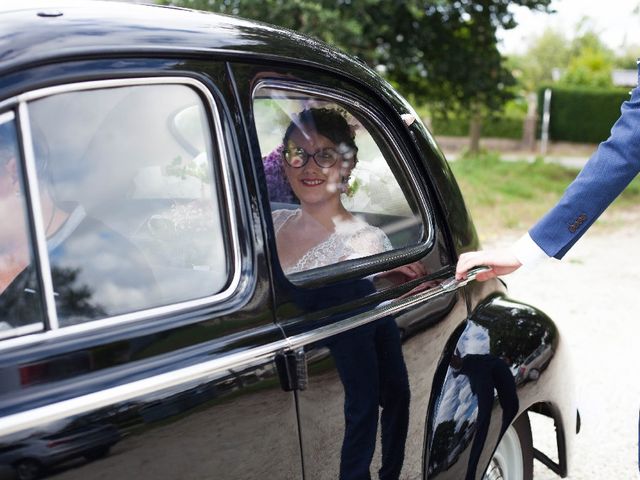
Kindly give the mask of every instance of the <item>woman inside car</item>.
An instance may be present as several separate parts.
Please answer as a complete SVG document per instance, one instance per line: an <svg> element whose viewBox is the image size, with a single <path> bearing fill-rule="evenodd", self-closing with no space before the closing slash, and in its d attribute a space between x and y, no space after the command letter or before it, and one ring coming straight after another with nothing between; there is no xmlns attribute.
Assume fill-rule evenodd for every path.
<svg viewBox="0 0 640 480"><path fill-rule="evenodd" d="M357 148L353 129L340 111L330 108L309 108L296 115L286 130L283 139L282 160L285 176L295 196L300 201L300 208L293 210L275 210L273 216L278 253L283 270L288 274L332 264L346 260L375 254L392 249L391 244L385 233L351 214L342 204L341 194L347 192L350 175L357 162Z"/></svg>

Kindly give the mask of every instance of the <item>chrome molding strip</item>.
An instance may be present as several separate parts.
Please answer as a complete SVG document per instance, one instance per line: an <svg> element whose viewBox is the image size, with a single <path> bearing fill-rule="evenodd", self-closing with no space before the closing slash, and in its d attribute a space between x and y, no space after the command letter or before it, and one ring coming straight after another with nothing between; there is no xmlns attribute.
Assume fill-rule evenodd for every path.
<svg viewBox="0 0 640 480"><path fill-rule="evenodd" d="M27 152L27 165L31 164L33 171L29 173L27 184L30 191L35 188L37 196L37 184L30 129L28 123L24 124L28 119L27 102L57 94L108 88L154 85L187 85L193 87L206 99L213 117L213 126L216 139L217 153L220 159L222 180L224 184L226 209L224 213L229 223L229 231L231 238L230 253L233 257L232 262L233 275L227 288L223 291L208 297L111 317L70 326L58 328L52 287L49 295L45 286L45 296L47 303L47 311L51 318L56 318L55 323L51 323L52 330L41 333L7 339L0 342L0 352L5 350L82 332L91 331L155 317L163 316L182 311L225 301L233 295L240 284L241 272L240 246L237 217L234 207L234 190L228 156L226 152L220 114L212 94L203 84L194 79L186 77L147 77L143 78L100 80L68 84L44 88L21 94L2 103L6 105L18 102L21 119L24 111L25 118L20 122ZM41 216L39 198L32 195L34 209L33 213L41 228ZM37 239L39 255L47 261L46 270L50 273L47 254L43 256L43 247L46 253L46 241L44 245ZM23 334L14 330L16 335Z"/></svg>
<svg viewBox="0 0 640 480"><path fill-rule="evenodd" d="M252 92L252 100L259 88L268 88L317 96L350 106L355 110L364 113L379 129L385 133L385 138L389 139L392 144L392 149L398 158L401 150L396 141L395 136L391 134L386 126L374 112L364 104L356 99L343 94L339 94L334 91L320 87L311 87L307 85L301 85L295 82L295 80L290 81L270 80L262 80L257 83ZM401 168L408 175L413 186L412 192L417 198L419 207L426 221L427 232L426 244L431 246L435 237L435 223L427 200L424 195L423 191L418 187L419 183L412 169Z"/></svg>
<svg viewBox="0 0 640 480"><path fill-rule="evenodd" d="M230 354L224 357L112 388L16 414L0 418L0 437L45 425L71 416L85 414L97 409L142 397L146 395L157 394L193 384L197 385L211 380L220 373L234 369L239 369L260 361L271 361L279 351L296 350L312 343L331 337L374 321L388 315L395 315L408 308L413 307L445 294L454 292L474 279L480 268L471 272L465 280L457 281L452 278L431 289L409 298L382 304L372 312L366 312L316 330L241 352Z"/></svg>
<svg viewBox="0 0 640 480"><path fill-rule="evenodd" d="M195 386L213 379L221 373L257 362L272 360L276 353L287 348L288 344L285 339L264 346L255 348L242 352L228 355L222 358L195 365L145 379L56 403L24 412L0 418L0 437L43 426L49 423L64 419L72 416L85 414L104 407L150 395L168 392L174 389L191 385Z"/></svg>
<svg viewBox="0 0 640 480"><path fill-rule="evenodd" d="M55 303L53 283L51 270L41 203L40 186L37 176L35 156L28 108L25 102L20 101L18 106L20 130L23 137L25 176L24 182L31 206L35 231L35 246L37 251L40 269L40 274L46 307L45 317L48 328L55 331L59 326Z"/></svg>

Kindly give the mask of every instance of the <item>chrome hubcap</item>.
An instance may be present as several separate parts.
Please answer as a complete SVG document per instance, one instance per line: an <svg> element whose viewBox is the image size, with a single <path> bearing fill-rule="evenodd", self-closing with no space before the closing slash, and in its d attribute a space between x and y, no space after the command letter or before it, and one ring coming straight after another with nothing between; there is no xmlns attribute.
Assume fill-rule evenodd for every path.
<svg viewBox="0 0 640 480"><path fill-rule="evenodd" d="M505 478L499 464L498 464L494 458L492 458L491 462L483 479L484 480L505 480Z"/></svg>
<svg viewBox="0 0 640 480"><path fill-rule="evenodd" d="M505 433L493 456L483 480L523 480L524 470L522 451L518 435L514 428L510 427Z"/></svg>

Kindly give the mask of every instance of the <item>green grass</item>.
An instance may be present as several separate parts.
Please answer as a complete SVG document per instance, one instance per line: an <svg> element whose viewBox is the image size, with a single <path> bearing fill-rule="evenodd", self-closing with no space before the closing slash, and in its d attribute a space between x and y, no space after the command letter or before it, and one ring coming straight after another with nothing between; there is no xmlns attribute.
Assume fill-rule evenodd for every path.
<svg viewBox="0 0 640 480"><path fill-rule="evenodd" d="M475 157L465 156L450 164L462 191L467 205L471 212L481 238L486 239L502 235L505 231L511 230L517 233L526 231L550 208L556 203L566 188L577 174L578 170L551 163L545 163L541 158L533 162L521 161L502 161L498 153L486 152ZM640 204L640 179L635 179L610 209L608 219L614 213L629 209ZM605 221L600 223L614 228L616 221Z"/></svg>

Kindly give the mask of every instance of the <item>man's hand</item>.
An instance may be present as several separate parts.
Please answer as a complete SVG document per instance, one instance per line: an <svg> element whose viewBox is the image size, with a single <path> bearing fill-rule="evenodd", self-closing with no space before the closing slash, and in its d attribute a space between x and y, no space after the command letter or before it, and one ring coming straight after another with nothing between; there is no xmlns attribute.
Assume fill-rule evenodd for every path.
<svg viewBox="0 0 640 480"><path fill-rule="evenodd" d="M506 249L488 250L464 253L460 257L456 269L456 279L460 280L464 279L471 268L481 266L487 266L492 269L485 272L480 273L475 277L479 281L485 281L496 276L505 275L513 272L522 266L522 265L511 250Z"/></svg>

